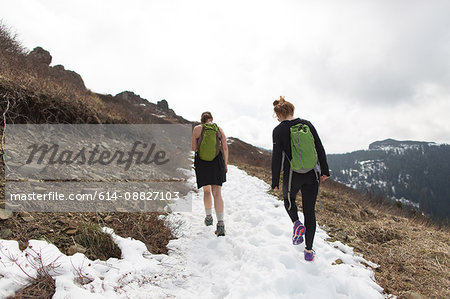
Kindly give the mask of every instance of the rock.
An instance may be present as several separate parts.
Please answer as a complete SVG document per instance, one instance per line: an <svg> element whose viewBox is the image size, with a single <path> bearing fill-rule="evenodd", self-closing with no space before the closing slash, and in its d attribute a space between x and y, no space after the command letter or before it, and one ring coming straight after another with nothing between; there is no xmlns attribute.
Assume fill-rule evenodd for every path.
<svg viewBox="0 0 450 299"><path fill-rule="evenodd" d="M56 65L52 67L53 69L54 70L60 72L61 72L65 71L65 67L62 65Z"/></svg>
<svg viewBox="0 0 450 299"><path fill-rule="evenodd" d="M321 229L328 233L329 231L330 233L330 228L329 228L326 226L321 226Z"/></svg>
<svg viewBox="0 0 450 299"><path fill-rule="evenodd" d="M68 228L70 229L66 230L66 234L70 235L74 235L76 234L78 230L75 228Z"/></svg>
<svg viewBox="0 0 450 299"><path fill-rule="evenodd" d="M28 55L29 59L30 59L35 63L41 64L50 65L51 61L52 61L52 57L49 52L45 50L41 47L35 47Z"/></svg>
<svg viewBox="0 0 450 299"><path fill-rule="evenodd" d="M341 259L338 259L332 264L335 265L343 264L343 261Z"/></svg>
<svg viewBox="0 0 450 299"><path fill-rule="evenodd" d="M0 210L0 220L6 220L10 218L11 218L12 214L12 212L7 210L1 209Z"/></svg>
<svg viewBox="0 0 450 299"><path fill-rule="evenodd" d="M54 76L59 80L65 82L63 83L67 83L67 82L80 89L86 89L84 82L82 78L79 74L75 72L70 70L66 70L63 65L56 65L51 68L52 70L53 76Z"/></svg>
<svg viewBox="0 0 450 299"><path fill-rule="evenodd" d="M11 229L7 228L0 230L0 239L8 239L12 234L12 233Z"/></svg>
<svg viewBox="0 0 450 299"><path fill-rule="evenodd" d="M147 105L148 101L142 98L138 95L137 95L133 92L129 91L125 91L116 95L115 98L120 101L125 101L131 104L138 105L142 103Z"/></svg>
<svg viewBox="0 0 450 299"><path fill-rule="evenodd" d="M348 235L344 232L342 231L340 231L336 233L336 238L338 238L340 240L348 241L349 239Z"/></svg>
<svg viewBox="0 0 450 299"><path fill-rule="evenodd" d="M168 102L164 99L162 100L157 102L157 107L158 107L163 110L169 110Z"/></svg>
<svg viewBox="0 0 450 299"><path fill-rule="evenodd" d="M30 222L34 220L34 218L30 213L26 212L20 212L19 215L25 222Z"/></svg>
<svg viewBox="0 0 450 299"><path fill-rule="evenodd" d="M109 223L113 221L113 216L109 215L105 217L104 220L105 222Z"/></svg>
<svg viewBox="0 0 450 299"><path fill-rule="evenodd" d="M84 254L85 253L87 249L81 245L80 244L76 244L71 246L67 249L67 255L72 255L76 253L80 253Z"/></svg>

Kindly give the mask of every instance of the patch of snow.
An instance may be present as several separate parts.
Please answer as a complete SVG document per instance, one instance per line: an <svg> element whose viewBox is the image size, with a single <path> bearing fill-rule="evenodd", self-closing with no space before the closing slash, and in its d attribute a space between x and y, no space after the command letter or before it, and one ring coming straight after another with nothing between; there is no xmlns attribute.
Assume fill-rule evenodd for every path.
<svg viewBox="0 0 450 299"><path fill-rule="evenodd" d="M420 207L420 203L413 202L403 197L399 198L393 197L391 197L391 199L397 202L399 202L404 205L413 207L417 209L421 208Z"/></svg>

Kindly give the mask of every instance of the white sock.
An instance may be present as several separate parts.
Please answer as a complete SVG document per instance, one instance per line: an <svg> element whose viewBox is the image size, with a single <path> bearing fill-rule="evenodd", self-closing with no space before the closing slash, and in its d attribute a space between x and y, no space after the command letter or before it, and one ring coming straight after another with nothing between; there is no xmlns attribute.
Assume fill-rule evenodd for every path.
<svg viewBox="0 0 450 299"><path fill-rule="evenodd" d="M224 217L224 213L222 212L216 212L217 219L218 221L222 221L223 223Z"/></svg>

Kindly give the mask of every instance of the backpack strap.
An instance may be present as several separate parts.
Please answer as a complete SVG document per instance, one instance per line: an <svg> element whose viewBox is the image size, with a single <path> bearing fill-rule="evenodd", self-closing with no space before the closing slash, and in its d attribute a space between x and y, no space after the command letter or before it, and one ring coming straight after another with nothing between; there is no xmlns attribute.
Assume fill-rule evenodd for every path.
<svg viewBox="0 0 450 299"><path fill-rule="evenodd" d="M292 176L293 171L291 167L289 167L289 171L288 188L288 199L289 205L288 210L290 210L292 206L291 200L290 197L291 190ZM282 170L284 170L284 161L285 157L287 158L290 163L290 160L286 153L283 150L282 161Z"/></svg>
<svg viewBox="0 0 450 299"><path fill-rule="evenodd" d="M216 135L216 157L222 150L222 144L223 140L222 131L221 132L219 125L218 127L216 123L217 130ZM226 140L225 141L226 143Z"/></svg>
<svg viewBox="0 0 450 299"><path fill-rule="evenodd" d="M317 198L319 202L319 210L323 209L322 208L322 206L320 194L320 183L321 185L320 176L320 164L318 161L316 167L314 167L314 171L316 175L316 177L318 184L318 191Z"/></svg>
<svg viewBox="0 0 450 299"><path fill-rule="evenodd" d="M205 126L202 125L202 129L200 135L200 136L197 141L197 152L199 151L200 145L203 139L204 135Z"/></svg>
<svg viewBox="0 0 450 299"><path fill-rule="evenodd" d="M291 210L291 206L292 206L290 195L291 191L292 175L293 172L291 168L289 171L288 189L288 199L289 205L288 210Z"/></svg>

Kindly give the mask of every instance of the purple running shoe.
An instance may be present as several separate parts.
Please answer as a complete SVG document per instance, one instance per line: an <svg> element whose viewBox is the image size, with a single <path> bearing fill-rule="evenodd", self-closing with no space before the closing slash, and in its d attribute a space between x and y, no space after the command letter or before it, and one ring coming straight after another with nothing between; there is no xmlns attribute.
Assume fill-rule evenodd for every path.
<svg viewBox="0 0 450 299"><path fill-rule="evenodd" d="M304 250L304 257L306 261L313 261L315 256L315 251L313 250Z"/></svg>
<svg viewBox="0 0 450 299"><path fill-rule="evenodd" d="M302 243L303 241L303 235L305 231L305 228L302 223L298 220L294 222L293 233L293 235L292 239L293 245L298 245Z"/></svg>

